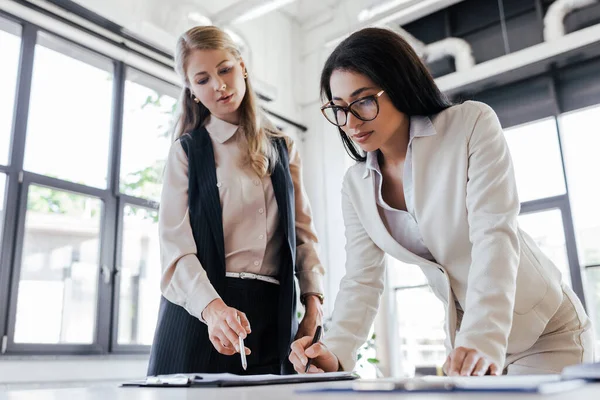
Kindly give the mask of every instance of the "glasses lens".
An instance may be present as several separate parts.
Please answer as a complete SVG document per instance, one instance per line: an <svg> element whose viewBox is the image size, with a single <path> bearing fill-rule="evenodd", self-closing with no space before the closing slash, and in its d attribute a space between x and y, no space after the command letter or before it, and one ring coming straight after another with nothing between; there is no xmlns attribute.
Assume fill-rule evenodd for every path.
<svg viewBox="0 0 600 400"><path fill-rule="evenodd" d="M343 109L333 106L323 108L323 112L328 121L335 125L339 126L343 126L346 122L346 115Z"/></svg>
<svg viewBox="0 0 600 400"><path fill-rule="evenodd" d="M351 108L354 113L359 116L359 118L363 120L368 121L372 120L376 118L378 113L378 106L377 102L374 97L368 97L363 99L362 99L353 104Z"/></svg>

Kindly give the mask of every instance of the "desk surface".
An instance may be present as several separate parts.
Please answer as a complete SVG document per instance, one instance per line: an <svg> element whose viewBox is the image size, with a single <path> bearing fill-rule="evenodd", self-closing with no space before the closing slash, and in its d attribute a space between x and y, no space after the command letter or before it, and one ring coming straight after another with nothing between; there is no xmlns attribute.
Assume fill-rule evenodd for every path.
<svg viewBox="0 0 600 400"><path fill-rule="evenodd" d="M297 389L315 387L316 384L298 384L294 385L281 385L241 388L138 388L100 387L63 389L9 390L0 393L0 400L56 400L60 399L95 400L186 400L194 399L213 400L271 400L294 399L313 399L340 400L366 398L365 394L336 394L330 393L326 395L321 393L305 394L294 393ZM512 393L504 394L477 393L469 394L462 393L448 394L427 394L427 400L459 399L460 398L510 400L550 398L556 399L565 396L579 400L600 400L600 383L588 385L580 389L555 395L516 394ZM394 399L424 400L423 394L405 394L401 395L396 393L387 395L381 394L372 395L373 399L381 400ZM331 386L343 384L343 382L331 383Z"/></svg>

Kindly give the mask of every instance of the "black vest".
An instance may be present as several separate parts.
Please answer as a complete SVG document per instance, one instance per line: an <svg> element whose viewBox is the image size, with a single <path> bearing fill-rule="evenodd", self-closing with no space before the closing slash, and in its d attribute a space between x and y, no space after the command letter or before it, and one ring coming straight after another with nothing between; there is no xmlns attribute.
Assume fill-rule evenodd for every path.
<svg viewBox="0 0 600 400"><path fill-rule="evenodd" d="M204 268L211 283L222 298L225 293L225 257L222 212L217 182L213 147L208 132L203 126L190 133L179 138L188 158L188 174L189 180L188 195L190 222L197 249L197 257ZM289 157L285 140L278 138L273 140L279 155L279 160L271 176L275 196L279 211L280 231L287 237L281 248L278 278L280 282L278 347L283 373L294 373L288 359L289 349L298 328L298 322L295 315L296 305L296 293L294 279L296 252L295 213L294 187L289 168ZM208 331L205 325L182 308L169 302L163 296L161 303L155 336L150 358L149 375L168 373L201 372L189 369L199 368L204 369L194 356L194 349L201 344L213 346L208 340Z"/></svg>

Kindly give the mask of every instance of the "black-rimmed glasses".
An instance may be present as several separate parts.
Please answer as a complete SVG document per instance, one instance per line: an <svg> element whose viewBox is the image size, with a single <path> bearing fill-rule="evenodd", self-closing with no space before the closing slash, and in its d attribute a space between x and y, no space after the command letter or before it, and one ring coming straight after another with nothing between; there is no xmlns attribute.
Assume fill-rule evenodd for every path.
<svg viewBox="0 0 600 400"><path fill-rule="evenodd" d="M363 121L370 121L375 119L379 112L378 98L384 93L384 89L375 94L360 98L352 102L347 107L333 104L329 102L325 104L321 107L321 111L327 120L334 125L341 127L347 123L347 118L348 112L351 112L354 116Z"/></svg>

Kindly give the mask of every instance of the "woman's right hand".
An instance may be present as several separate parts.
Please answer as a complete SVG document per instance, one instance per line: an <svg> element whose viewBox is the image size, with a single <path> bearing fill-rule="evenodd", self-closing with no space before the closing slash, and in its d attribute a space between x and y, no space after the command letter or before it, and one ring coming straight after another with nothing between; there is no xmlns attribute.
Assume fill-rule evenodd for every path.
<svg viewBox="0 0 600 400"><path fill-rule="evenodd" d="M217 351L224 355L232 355L239 352L239 336L245 339L247 335L251 333L250 324L245 314L237 309L228 306L220 299L215 299L203 310L202 315L208 326L209 339ZM245 354L249 355L251 352L249 348L245 347Z"/></svg>
<svg viewBox="0 0 600 400"><path fill-rule="evenodd" d="M309 358L312 359L308 373L336 372L340 367L338 358L322 343L317 343L311 346L313 337L309 336L305 336L292 343L289 359L298 373L305 373L305 369Z"/></svg>

